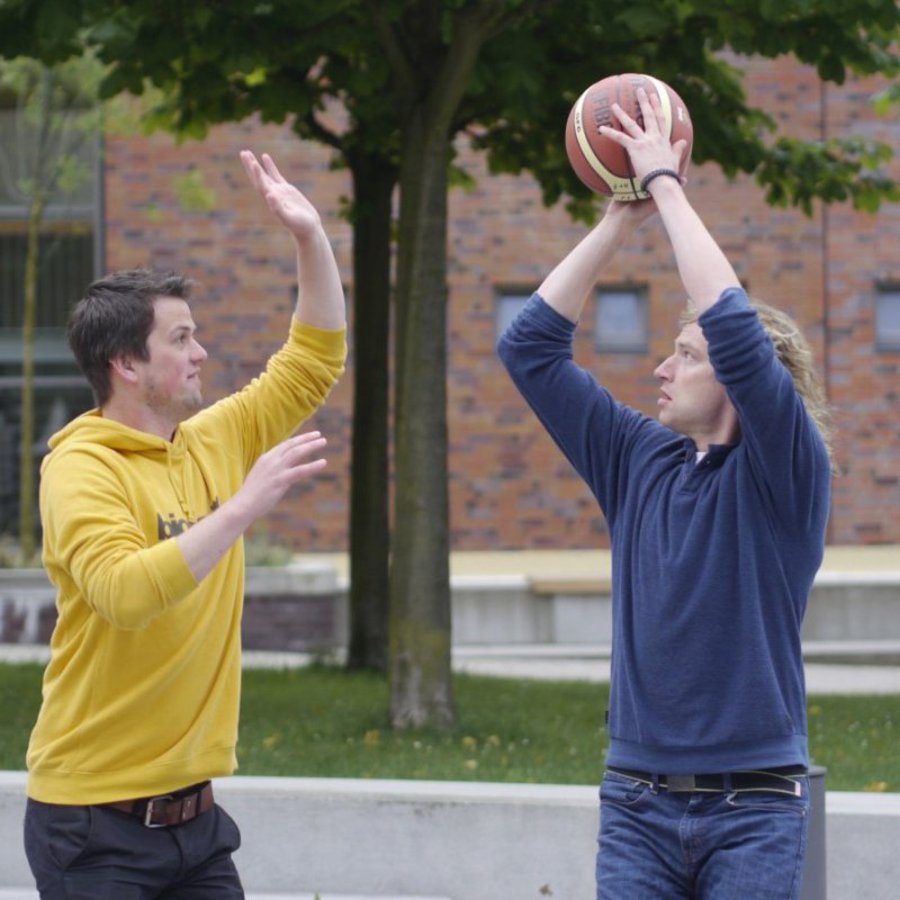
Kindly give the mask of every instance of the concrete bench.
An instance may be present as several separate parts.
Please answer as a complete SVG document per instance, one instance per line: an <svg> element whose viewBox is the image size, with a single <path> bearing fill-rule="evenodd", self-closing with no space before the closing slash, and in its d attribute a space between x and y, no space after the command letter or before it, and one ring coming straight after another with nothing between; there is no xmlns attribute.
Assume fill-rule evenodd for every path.
<svg viewBox="0 0 900 900"><path fill-rule="evenodd" d="M559 569L540 574L487 572L458 575L451 577L453 638L455 645L494 644L602 644L611 641L611 582L600 566L596 576L586 573L583 565L567 574ZM346 646L349 633L346 584L329 565L306 563L292 567L248 569L243 631L245 649L323 652ZM870 641L900 635L900 569L867 572L823 570L816 577L803 626L803 641ZM0 642L47 643L55 621L55 594L42 570L0 570Z"/></svg>
<svg viewBox="0 0 900 900"><path fill-rule="evenodd" d="M236 857L250 900L312 900L317 890L322 900L489 900L549 896L574 900L593 900L595 894L593 869L598 815L597 788L589 786L569 786L373 780L235 777L216 782L217 797L240 824L245 842ZM826 793L827 896L831 900L893 897L900 879L900 794ZM35 900L22 847L25 773L0 771L0 889L20 892L0 896L0 900Z"/></svg>

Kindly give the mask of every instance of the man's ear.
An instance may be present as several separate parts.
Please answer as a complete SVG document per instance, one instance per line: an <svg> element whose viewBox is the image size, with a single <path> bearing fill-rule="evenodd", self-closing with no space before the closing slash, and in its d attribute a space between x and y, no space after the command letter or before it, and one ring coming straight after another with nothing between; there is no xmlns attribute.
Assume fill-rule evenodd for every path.
<svg viewBox="0 0 900 900"><path fill-rule="evenodd" d="M132 356L123 355L110 359L110 368L113 375L130 384L136 383L137 379L137 374Z"/></svg>

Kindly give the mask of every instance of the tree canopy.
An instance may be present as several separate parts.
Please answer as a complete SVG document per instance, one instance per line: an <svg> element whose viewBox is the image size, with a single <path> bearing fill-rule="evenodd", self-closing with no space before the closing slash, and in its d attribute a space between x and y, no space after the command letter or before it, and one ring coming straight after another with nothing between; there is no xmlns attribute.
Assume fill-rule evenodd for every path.
<svg viewBox="0 0 900 900"><path fill-rule="evenodd" d="M403 34L397 45L414 61L409 75L421 81L434 55L425 52L415 61L410 49L425 47L426 10L439 20L440 42L447 47L468 15L485 10L502 24L482 47L451 126L453 135L470 129L476 146L487 149L493 171L530 171L540 180L548 204L565 195L575 213L588 216L592 201L571 175L559 137L561 123L582 88L608 74L626 71L650 72L671 84L686 101L695 123L694 159L717 162L727 174L754 173L772 203L800 205L808 211L813 200L851 200L864 209L876 208L880 199L897 196L883 170L890 148L851 137L814 145L780 135L766 110L748 106L734 55L776 57L787 53L816 69L822 80L842 84L848 73L896 75L900 13L893 0L735 0L714 4L701 0L636 0L627 4L589 0L416 0L338 0L325 4L304 0L250 4L187 5L167 0L1 0L0 5L0 55L27 54L52 63L92 46L112 67L101 90L106 97L125 91L141 93L149 82L164 89L163 99L147 119L147 128L163 128L184 137L202 138L210 125L258 114L265 123L292 120L299 135L334 146L340 160L355 152L398 155L398 109L393 88L398 84L378 21ZM345 106L351 121L337 129L324 113L330 99Z"/></svg>

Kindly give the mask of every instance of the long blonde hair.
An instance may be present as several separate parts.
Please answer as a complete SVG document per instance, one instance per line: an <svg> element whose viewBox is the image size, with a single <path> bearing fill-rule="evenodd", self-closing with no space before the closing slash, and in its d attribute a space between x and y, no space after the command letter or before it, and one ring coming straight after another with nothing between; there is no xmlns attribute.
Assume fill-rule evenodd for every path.
<svg viewBox="0 0 900 900"><path fill-rule="evenodd" d="M751 305L755 310L764 329L773 343L777 356L789 373L807 412L819 431L825 445L833 471L837 471L833 451L833 435L834 431L832 411L827 399L824 386L815 368L812 351L798 324L785 312L755 299L750 298ZM682 326L698 321L698 313L690 303L679 317Z"/></svg>

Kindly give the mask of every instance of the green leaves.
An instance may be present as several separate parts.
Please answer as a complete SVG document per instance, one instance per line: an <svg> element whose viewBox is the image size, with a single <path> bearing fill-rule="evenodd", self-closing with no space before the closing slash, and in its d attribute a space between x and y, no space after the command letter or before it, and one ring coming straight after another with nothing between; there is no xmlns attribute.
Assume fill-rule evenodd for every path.
<svg viewBox="0 0 900 900"><path fill-rule="evenodd" d="M468 16L478 14L509 23L483 46L453 124L454 131L475 129L474 145L487 150L492 172L534 172L548 203L565 196L574 215L592 217L598 205L571 175L561 142L562 126L579 89L615 71L650 71L672 84L688 104L695 122L695 161L716 160L727 174L754 172L773 202L809 207L813 200L849 200L867 209L893 194L881 154L855 146L806 147L784 137L768 147L765 138L776 126L763 110L748 107L739 72L719 50L771 57L789 54L814 67L825 82L843 83L849 72L896 74L900 13L894 0L678 0L530 2L504 0L380 3L378 24L365 0L298 0L292 3L221 1L215 7L160 0L8 0L0 5L0 52L24 52L42 59L60 58L91 45L111 67L100 90L105 98L126 91L141 95L151 83L163 91L166 100L152 104L147 124L199 139L213 123L240 120L255 112L266 122L294 116L299 136L375 153L397 147L398 113L391 72L377 28L404 29L396 48L418 57L437 39L445 45ZM349 129L327 132L318 111L332 97L343 103L350 114ZM895 85L876 98L876 108L886 115L899 94Z"/></svg>
<svg viewBox="0 0 900 900"><path fill-rule="evenodd" d="M757 181L766 188L767 201L778 206L799 206L807 215L811 214L815 198L830 202L850 200L857 210L875 212L882 201L900 199L900 188L883 172L883 167L892 157L891 149L883 143L850 137L832 140L817 144L781 137L766 154L757 172Z"/></svg>

